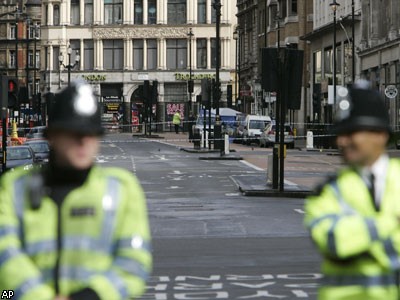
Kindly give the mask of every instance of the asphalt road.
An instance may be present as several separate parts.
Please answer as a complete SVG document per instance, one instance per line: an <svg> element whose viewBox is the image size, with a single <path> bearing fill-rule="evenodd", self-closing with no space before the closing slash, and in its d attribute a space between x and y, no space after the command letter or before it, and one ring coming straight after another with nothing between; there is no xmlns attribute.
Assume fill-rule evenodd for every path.
<svg viewBox="0 0 400 300"><path fill-rule="evenodd" d="M154 271L148 285L148 291L142 299L270 299L315 299L317 280L319 276L319 257L312 245L302 225L303 211L303 199L282 199L250 197L242 196L230 176L234 175L259 174L260 171L240 161L199 160L200 154L186 153L173 146L164 144L162 140L157 141L134 138L126 134L106 135L102 143L101 154L97 158L97 162L106 166L119 166L134 172L140 180L147 195L154 250Z"/></svg>

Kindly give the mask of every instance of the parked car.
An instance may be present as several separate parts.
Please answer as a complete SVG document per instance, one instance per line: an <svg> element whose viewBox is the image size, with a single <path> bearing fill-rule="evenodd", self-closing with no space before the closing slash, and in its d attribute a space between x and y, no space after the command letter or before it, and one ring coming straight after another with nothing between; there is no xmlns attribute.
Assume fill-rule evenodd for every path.
<svg viewBox="0 0 400 300"><path fill-rule="evenodd" d="M245 125L244 127L242 143L245 144L250 145L251 143L255 143L259 144L259 140L262 132L265 127L272 122L271 118L269 116L253 115L247 115L245 121Z"/></svg>
<svg viewBox="0 0 400 300"><path fill-rule="evenodd" d="M37 162L47 163L48 162L50 153L50 149L48 141L44 139L30 139L25 142L24 145L28 145L33 151L35 155Z"/></svg>
<svg viewBox="0 0 400 300"><path fill-rule="evenodd" d="M275 143L276 135L276 127L275 123L271 123L266 126L261 135L260 140L260 146L262 147L266 147L271 146ZM287 146L287 148L293 149L294 147L294 136L292 128L289 124L285 124L284 136L284 142Z"/></svg>
<svg viewBox="0 0 400 300"><path fill-rule="evenodd" d="M17 146L7 147L6 164L6 170L12 170L17 167L22 166L26 169L31 169L36 162L36 159L33 151L29 146L25 145L20 145L22 146Z"/></svg>
<svg viewBox="0 0 400 300"><path fill-rule="evenodd" d="M26 139L38 138L42 138L44 137L44 133L46 128L46 126L35 126L30 129L26 136L28 138Z"/></svg>

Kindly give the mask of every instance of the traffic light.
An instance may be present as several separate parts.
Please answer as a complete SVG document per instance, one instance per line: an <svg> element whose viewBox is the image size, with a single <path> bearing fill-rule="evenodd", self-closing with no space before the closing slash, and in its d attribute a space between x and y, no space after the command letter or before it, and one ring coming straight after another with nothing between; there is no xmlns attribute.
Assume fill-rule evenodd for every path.
<svg viewBox="0 0 400 300"><path fill-rule="evenodd" d="M3 109L2 108L7 108L8 104L8 93L7 95L8 89L8 85L7 87L8 81L8 77L3 75L0 75L0 102L1 106L0 109L5 112L7 111Z"/></svg>
<svg viewBox="0 0 400 300"><path fill-rule="evenodd" d="M143 94L144 102L148 102L150 99L150 84L149 80L145 80L144 83L143 90Z"/></svg>
<svg viewBox="0 0 400 300"><path fill-rule="evenodd" d="M188 83L188 93L193 93L194 91L194 82L193 80L189 80Z"/></svg>
<svg viewBox="0 0 400 300"><path fill-rule="evenodd" d="M202 105L209 106L210 104L211 92L210 94L211 87L210 80L206 79L202 79L201 82L201 99Z"/></svg>
<svg viewBox="0 0 400 300"><path fill-rule="evenodd" d="M227 86L227 106L228 108L232 108L232 85L230 84L228 85Z"/></svg>
<svg viewBox="0 0 400 300"><path fill-rule="evenodd" d="M18 86L17 79L14 77L8 77L7 83L8 99L8 108L11 108L16 109L18 106Z"/></svg>
<svg viewBox="0 0 400 300"><path fill-rule="evenodd" d="M151 102L152 104L156 104L158 99L158 81L156 80L154 81L153 82L151 92Z"/></svg>

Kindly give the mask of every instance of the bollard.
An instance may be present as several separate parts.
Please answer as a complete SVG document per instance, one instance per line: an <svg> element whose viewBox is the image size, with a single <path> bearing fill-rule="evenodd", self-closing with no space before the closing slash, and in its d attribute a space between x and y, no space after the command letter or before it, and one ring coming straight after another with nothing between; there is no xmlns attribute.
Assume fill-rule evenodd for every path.
<svg viewBox="0 0 400 300"><path fill-rule="evenodd" d="M229 141L229 136L228 134L224 134L224 153L225 155L229 155L230 153L230 151L229 146L230 148Z"/></svg>
<svg viewBox="0 0 400 300"><path fill-rule="evenodd" d="M194 130L193 137L193 141L194 149L200 150L199 149L201 148L200 129L195 128Z"/></svg>
<svg viewBox="0 0 400 300"><path fill-rule="evenodd" d="M313 140L314 140L313 136L313 132L311 131L307 131L306 149L314 149Z"/></svg>

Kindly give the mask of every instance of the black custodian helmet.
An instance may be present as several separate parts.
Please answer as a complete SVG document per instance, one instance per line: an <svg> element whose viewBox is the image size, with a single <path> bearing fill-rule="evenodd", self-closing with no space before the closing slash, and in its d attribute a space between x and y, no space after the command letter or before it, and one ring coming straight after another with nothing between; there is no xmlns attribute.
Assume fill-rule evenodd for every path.
<svg viewBox="0 0 400 300"><path fill-rule="evenodd" d="M337 101L338 105L336 115L336 121L333 130L335 134L343 134L365 130L391 132L388 112L385 106L384 100L378 91L369 88L369 83L364 80L357 82L352 88L339 87L337 94Z"/></svg>
<svg viewBox="0 0 400 300"><path fill-rule="evenodd" d="M101 125L101 118L100 107L96 98L93 93L91 86L82 81L74 81L70 86L63 89L60 93L56 94L48 116L48 131L58 130L74 132L85 135L100 135L104 133L104 131Z"/></svg>

